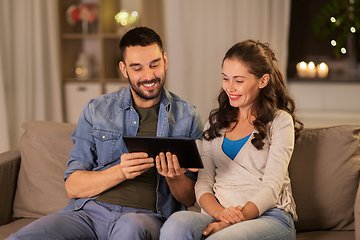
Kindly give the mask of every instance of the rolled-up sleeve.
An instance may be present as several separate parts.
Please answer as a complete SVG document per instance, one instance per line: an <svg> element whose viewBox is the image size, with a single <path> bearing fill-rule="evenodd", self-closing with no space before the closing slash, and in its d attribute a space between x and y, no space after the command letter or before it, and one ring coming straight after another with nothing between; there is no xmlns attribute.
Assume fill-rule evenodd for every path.
<svg viewBox="0 0 360 240"><path fill-rule="evenodd" d="M92 122L90 111L90 105L91 101L89 101L84 107L80 116L77 127L71 136L74 145L73 149L69 153L70 160L67 162L68 167L63 176L65 181L73 172L80 170L84 170L91 171L96 165L96 161L97 157L96 155L94 139L91 133L93 127Z"/></svg>

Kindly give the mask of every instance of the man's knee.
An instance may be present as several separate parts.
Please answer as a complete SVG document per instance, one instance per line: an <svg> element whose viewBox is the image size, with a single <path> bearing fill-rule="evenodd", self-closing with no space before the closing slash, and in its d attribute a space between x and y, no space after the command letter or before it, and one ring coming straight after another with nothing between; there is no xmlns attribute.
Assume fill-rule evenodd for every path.
<svg viewBox="0 0 360 240"><path fill-rule="evenodd" d="M130 213L126 213L117 221L112 231L112 236L120 236L124 239L158 239L161 226L162 226L162 221L153 216L148 214Z"/></svg>
<svg viewBox="0 0 360 240"><path fill-rule="evenodd" d="M149 225L149 223L147 223L145 219L146 215L134 213L128 213L124 215L119 219L117 224L121 225L121 227L125 229L129 229L129 231L140 232L146 232L147 225Z"/></svg>

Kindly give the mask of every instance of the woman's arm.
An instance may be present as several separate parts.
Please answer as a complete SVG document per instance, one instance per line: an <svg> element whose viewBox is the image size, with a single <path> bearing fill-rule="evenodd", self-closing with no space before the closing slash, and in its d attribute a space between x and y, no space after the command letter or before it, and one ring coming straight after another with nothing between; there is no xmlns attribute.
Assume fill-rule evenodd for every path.
<svg viewBox="0 0 360 240"><path fill-rule="evenodd" d="M233 209L237 210L233 212L231 208L225 209L218 203L213 195L209 193L206 193L200 197L200 205L202 206L204 205L207 210L203 208L209 215L214 216L220 214L219 218L215 217L218 221L210 224L207 227L203 232L203 236L208 236L213 234L235 223L256 218L259 214L259 211L255 204L251 202L247 202L243 208L239 206ZM225 222L221 219L229 213L235 215L238 220L239 221L231 222L225 218ZM232 216L231 219L235 220ZM241 220L240 218L241 215Z"/></svg>
<svg viewBox="0 0 360 240"><path fill-rule="evenodd" d="M221 205L219 203L213 194L209 193L205 193L200 197L199 202L199 203L203 210L213 217L218 221L220 221L231 224L234 224L245 220L245 218L242 212L242 208L241 206L225 208ZM251 213L249 208L248 212Z"/></svg>
<svg viewBox="0 0 360 240"><path fill-rule="evenodd" d="M270 127L269 135L270 139L270 144L268 156L266 160L266 164L258 191L248 200L254 203L259 210L259 215L260 215L275 205L279 199L279 195L284 185L285 179L287 177L288 167L294 147L294 142L295 138L294 133L294 127L292 117L287 113L283 111L279 111L276 115Z"/></svg>
<svg viewBox="0 0 360 240"><path fill-rule="evenodd" d="M254 203L249 201L243 207L241 211L243 215L245 221L248 220L254 219L259 216L259 209L257 207Z"/></svg>

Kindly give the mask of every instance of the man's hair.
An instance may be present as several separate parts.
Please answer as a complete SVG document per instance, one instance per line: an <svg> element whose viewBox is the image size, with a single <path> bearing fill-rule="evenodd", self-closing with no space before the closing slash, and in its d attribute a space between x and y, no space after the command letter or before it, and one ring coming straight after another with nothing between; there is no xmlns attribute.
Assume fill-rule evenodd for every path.
<svg viewBox="0 0 360 240"><path fill-rule="evenodd" d="M125 34L123 36L119 44L120 52L121 56L121 60L124 61L124 54L127 47L134 46L141 46L143 47L148 46L153 44L157 44L162 52L163 52L162 40L161 39L159 35L153 30L147 27L137 27L130 30Z"/></svg>

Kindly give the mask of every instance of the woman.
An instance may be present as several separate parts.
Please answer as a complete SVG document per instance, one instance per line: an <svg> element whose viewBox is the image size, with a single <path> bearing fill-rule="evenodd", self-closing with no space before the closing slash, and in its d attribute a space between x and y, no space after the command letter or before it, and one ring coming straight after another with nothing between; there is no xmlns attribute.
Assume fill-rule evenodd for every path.
<svg viewBox="0 0 360 240"><path fill-rule="evenodd" d="M199 171L198 180L195 187L197 200L202 209L202 213L184 211L175 213L167 220L161 230L161 239L217 239L221 240L242 239L295 239L294 221L297 217L288 174L288 166L293 150L295 140L304 125L297 120L294 114L295 105L293 100L288 96L284 83L283 77L276 65L276 57L266 44L249 40L236 44L226 52L222 65L223 69L222 89L218 98L219 107L211 112L203 136L202 156L204 168Z"/></svg>

